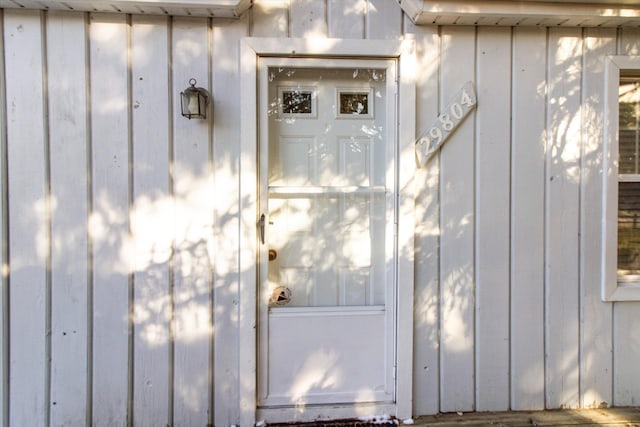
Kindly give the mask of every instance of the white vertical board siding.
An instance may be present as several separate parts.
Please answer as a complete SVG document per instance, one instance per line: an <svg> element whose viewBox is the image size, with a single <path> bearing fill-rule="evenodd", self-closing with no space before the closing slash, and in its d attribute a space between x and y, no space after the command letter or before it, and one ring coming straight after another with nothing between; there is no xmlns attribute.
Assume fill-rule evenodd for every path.
<svg viewBox="0 0 640 427"><path fill-rule="evenodd" d="M582 41L580 29L550 29L548 39L547 147L546 200L546 288L546 402L547 408L576 408L579 403L579 244L578 240L580 219L579 212L580 201L579 194L580 178Z"/></svg>
<svg viewBox="0 0 640 427"><path fill-rule="evenodd" d="M212 225L213 201L215 197L210 164L209 121L181 118L178 89L173 105L173 116L177 118L174 123L173 164L172 169L175 221L174 304L174 346L174 426L207 425L209 421L210 383L211 379L209 351L212 330L210 249L213 234ZM198 87L209 89L209 30L206 19L174 18L172 30L172 52L173 88L188 88L189 78L196 78Z"/></svg>
<svg viewBox="0 0 640 427"><path fill-rule="evenodd" d="M173 303L169 280L175 224L171 195L169 191L169 131L170 127L168 90L169 78L168 35L167 18L133 16L131 26L131 58L133 161L133 204L131 215L134 252L134 263L133 339L134 343L133 388L134 422L139 425L160 425L171 424L170 371L171 338L170 333L171 310Z"/></svg>
<svg viewBox="0 0 640 427"><path fill-rule="evenodd" d="M478 411L509 409L509 302L510 232L510 132L511 86L504 83L511 79L511 29L479 27L477 39L477 97L483 101L478 104L476 116L476 135L477 141L475 182L476 199L475 268L476 292L476 407Z"/></svg>
<svg viewBox="0 0 640 427"><path fill-rule="evenodd" d="M239 49L240 39L247 35L247 24L244 18L238 21L217 21L213 29L212 79L213 111L213 165L216 196L214 207L214 231L215 241L214 288L213 307L215 332L214 337L214 420L213 425L226 425L239 424L241 387L251 386L238 381L241 374L251 376L251 372L239 371L239 305L240 273L237 268L240 263L239 257L244 256L243 266L247 259L255 260L255 253L240 253L239 218L245 215L239 210L247 201L240 200L240 131L240 93L239 80L240 70ZM244 182L243 185L255 186L256 182ZM255 234L242 238L255 240ZM255 231L255 223L249 229Z"/></svg>
<svg viewBox="0 0 640 427"><path fill-rule="evenodd" d="M249 12L252 18L251 35L255 37L286 37L288 34L288 26L289 0L275 0L273 1L259 1L255 2Z"/></svg>
<svg viewBox="0 0 640 427"><path fill-rule="evenodd" d="M584 35L582 140L581 171L581 244L580 249L581 291L580 382L580 406L596 408L602 405L612 405L612 332L612 304L603 303L601 297L602 263L590 261L599 259L603 246L601 229L603 210L602 202L603 182L602 170L603 166L602 154L604 118L604 67L606 56L615 54L616 29L584 29Z"/></svg>
<svg viewBox="0 0 640 427"><path fill-rule="evenodd" d="M328 0L328 23L329 37L338 38L363 38L365 33L365 13L367 4L365 0Z"/></svg>
<svg viewBox="0 0 640 427"><path fill-rule="evenodd" d="M613 378L614 390L613 403L617 406L633 406L640 405L640 386L638 362L640 358L640 302L615 302L614 307L614 322L613 326L614 342L613 353L614 367ZM617 55L640 55L640 29L626 29L622 30Z"/></svg>
<svg viewBox="0 0 640 427"><path fill-rule="evenodd" d="M81 425L86 423L88 371L87 364L87 300L89 287L87 271L88 261L87 230L88 209L87 204L87 144L88 140L87 119L86 40L84 14L50 13L46 22L48 88L48 99L51 176L51 357L51 425Z"/></svg>
<svg viewBox="0 0 640 427"><path fill-rule="evenodd" d="M611 389L615 384L616 396L623 396L617 381L624 385L624 400L627 405L636 394L631 365L618 349L634 345L632 330L616 328L616 346L611 348L611 304L600 302L598 238L599 231L601 186L593 181L600 177L599 161L593 147L600 147L601 119L601 61L612 52L613 32L604 30L555 29L551 31L541 28L513 28L513 35L501 34L502 29L478 29L477 44L468 56L477 58L477 78L479 105L476 115L476 170L468 177L468 169L448 171L445 160L453 138L443 148L440 165L441 255L434 269L440 269L441 341L441 410L455 410L449 404L455 400L445 390L457 381L447 381L449 366L463 353L448 352L447 338L464 334L448 335L445 308L450 287L445 271L454 257L447 257L447 225L464 210L460 205L446 213L452 193L447 194L446 179L471 182L475 188L474 276L477 280L475 291L461 293L451 306L455 311L465 307L465 298L478 298L472 304L477 314L472 357L476 366L468 375L476 388L476 409L505 407L519 410L611 404ZM499 52L512 51L513 61L492 61L492 77L510 67L512 72L494 81L511 81L512 93L498 99L493 91L483 92L483 60L492 49L483 39L483 32L497 44L511 44L499 48ZM429 405L433 398L418 369L424 360L424 341L428 339L428 331L420 330L425 301L418 296L416 308L415 408ZM502 213L499 199L485 205L482 200L500 191L511 199L510 225L504 233L485 234ZM499 118L509 117L502 109L511 102L511 136L486 138L493 143L506 144L490 156L483 144L483 132L492 134L500 130ZM417 261L416 270L417 296L432 273L420 267L427 264L421 253L430 254L427 241L419 238L416 247ZM443 44L440 91L444 94L448 77L446 44L450 33L463 30L440 27L440 37ZM496 185L483 188L486 175L496 177L501 173L499 158L511 148L511 170ZM492 248L491 242L503 242L498 246L510 252L503 264L494 258L483 258L485 248ZM430 201L419 197L416 210L419 236L427 221L421 214ZM632 304L617 304L616 315L629 313L622 324L634 325ZM484 346L499 335L511 342L506 350L495 352L499 345ZM485 282L496 288L507 281L509 287L486 297L481 283ZM616 369L624 372L620 379L611 376L612 350L616 361ZM501 373L508 382L489 392ZM420 195L430 187L421 176ZM491 314L484 312L483 297L490 304ZM456 261L465 258L463 249L456 251ZM494 361L499 375L488 375ZM501 268L508 268L508 277L499 278ZM498 362L501 354L508 356L508 363ZM485 209L493 210L490 216L482 218ZM486 127L483 120L499 120ZM455 375L465 374L464 363ZM483 107L495 114L483 116ZM496 90L506 90L507 85L501 83ZM495 324L507 315L507 323ZM489 161L492 169L482 169ZM504 182L510 178L510 191ZM510 138L511 147L502 140Z"/></svg>
<svg viewBox="0 0 640 427"><path fill-rule="evenodd" d="M9 201L9 263L11 267L10 288L10 312L9 397L10 425L44 425L48 419L48 398L47 391L49 384L47 361L48 355L48 301L49 235L50 231L46 147L43 80L44 64L44 51L41 12L6 10L4 17L4 52L6 64L7 112Z"/></svg>
<svg viewBox="0 0 640 427"><path fill-rule="evenodd" d="M366 14L365 31L367 39L396 39L402 37L402 21L403 17L402 12L393 1L382 0L366 0Z"/></svg>
<svg viewBox="0 0 640 427"><path fill-rule="evenodd" d="M92 318L93 329L92 364L92 413L94 426L125 425L127 418L127 404L129 396L129 280L133 255L130 243L129 222L129 151L128 26L125 15L90 15L90 49L92 202L92 211L90 215L90 236L92 251L92 271L93 293Z"/></svg>
<svg viewBox="0 0 640 427"><path fill-rule="evenodd" d="M290 36L307 38L314 37L325 37L328 33L327 23L326 18L327 14L325 1L310 0L291 0L289 12L290 14Z"/></svg>
<svg viewBox="0 0 640 427"><path fill-rule="evenodd" d="M440 224L439 207L439 156L437 152L424 167L417 169L415 178L416 186L415 219L416 219L415 244L414 347L414 412L418 414L437 413L439 409L439 284L438 269ZM416 137L427 129L438 115L439 36L437 27L419 27L407 24L408 30L414 35L416 43L417 68L422 71L417 74L416 85Z"/></svg>
<svg viewBox="0 0 640 427"><path fill-rule="evenodd" d="M544 396L545 383L544 368L544 193L545 154L546 48L546 28L513 28L512 100L511 233L511 275L510 370L511 410L542 409L545 403Z"/></svg>
<svg viewBox="0 0 640 427"><path fill-rule="evenodd" d="M470 411L475 409L474 392L475 387L474 364L474 313L475 295L474 272L474 158L475 154L474 119L471 115L451 136L441 150L440 161L440 216L441 220L440 259L440 309L441 313L440 398L440 410L444 412L459 411ZM458 92L465 82L475 80L475 51L476 33L473 27L448 27L442 29L441 42L440 107L446 106L453 95Z"/></svg>
<svg viewBox="0 0 640 427"><path fill-rule="evenodd" d="M242 252L242 243L256 236L239 236L241 218L252 217L241 210L252 202L238 197L251 182L241 182L239 42L244 35L389 39L410 33L417 45L416 134L425 130L466 80L476 83L479 106L416 176L414 414L479 410L638 405L640 393L637 362L640 358L640 307L637 302L603 303L600 299L601 170L603 61L609 53L640 55L640 31L632 29L498 28L415 26L388 0L310 1L257 1L243 19L162 18L8 10L3 12L6 102L6 199L3 203L8 274L0 303L6 336L1 357L5 402L0 417L11 425L77 424L110 425L220 425L243 424L241 416L252 412L252 371L240 363L239 306L241 283L254 254ZM213 94L212 121L186 120L179 115L178 97L192 76Z"/></svg>

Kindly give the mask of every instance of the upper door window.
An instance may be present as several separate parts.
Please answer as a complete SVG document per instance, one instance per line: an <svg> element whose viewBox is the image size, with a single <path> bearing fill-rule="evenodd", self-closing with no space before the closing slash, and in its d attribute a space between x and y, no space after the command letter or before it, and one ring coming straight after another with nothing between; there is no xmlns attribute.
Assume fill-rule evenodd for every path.
<svg viewBox="0 0 640 427"><path fill-rule="evenodd" d="M387 115L393 117L394 99L387 93L393 90L394 79L387 81L387 68L353 68L349 67L321 68L306 66L309 61L302 61L298 66L279 66L268 67L268 121L268 135L264 166L267 195L260 201L267 219L266 242L276 257L267 263L269 286L276 290L284 288L291 294L286 307L385 305L388 285L393 279L392 261L394 245L388 243L393 236L394 203L394 179L395 175L394 130L388 128ZM374 63L393 69L393 61L378 61ZM272 304L281 304L272 298Z"/></svg>

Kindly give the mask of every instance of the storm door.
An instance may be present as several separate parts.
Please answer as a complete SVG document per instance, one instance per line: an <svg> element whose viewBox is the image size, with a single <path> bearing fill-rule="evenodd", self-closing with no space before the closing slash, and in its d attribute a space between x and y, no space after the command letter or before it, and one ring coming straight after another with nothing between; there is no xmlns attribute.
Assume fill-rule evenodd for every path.
<svg viewBox="0 0 640 427"><path fill-rule="evenodd" d="M394 236L396 163L395 158L395 60L294 59L264 58L260 62L259 85L260 161L259 240L258 405L263 408L307 405L394 401L395 313L395 246Z"/></svg>

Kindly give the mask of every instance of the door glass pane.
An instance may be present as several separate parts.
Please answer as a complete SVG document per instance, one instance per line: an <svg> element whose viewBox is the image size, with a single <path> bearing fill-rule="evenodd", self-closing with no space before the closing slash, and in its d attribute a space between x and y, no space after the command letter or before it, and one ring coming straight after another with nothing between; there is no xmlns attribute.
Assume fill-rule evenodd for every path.
<svg viewBox="0 0 640 427"><path fill-rule="evenodd" d="M269 249L278 255L268 263L268 285L272 290L284 287L290 291L290 298L283 307L384 305L386 276L386 222L389 211L387 172L393 165L385 139L386 81L385 70L348 68L326 69L277 67L269 69L269 138L268 161Z"/></svg>

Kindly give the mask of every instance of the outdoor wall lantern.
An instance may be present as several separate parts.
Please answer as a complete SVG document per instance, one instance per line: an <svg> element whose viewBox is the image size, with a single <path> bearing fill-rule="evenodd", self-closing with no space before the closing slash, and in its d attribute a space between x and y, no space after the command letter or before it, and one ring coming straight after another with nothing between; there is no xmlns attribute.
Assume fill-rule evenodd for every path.
<svg viewBox="0 0 640 427"><path fill-rule="evenodd" d="M207 111L207 106L209 102L209 92L203 88L195 86L197 82L193 77L189 81L190 86L181 93L181 114L189 119L193 118L206 119Z"/></svg>

